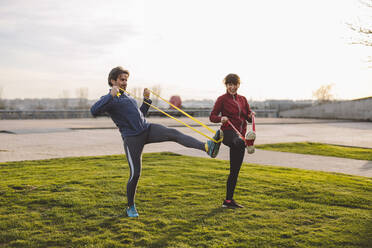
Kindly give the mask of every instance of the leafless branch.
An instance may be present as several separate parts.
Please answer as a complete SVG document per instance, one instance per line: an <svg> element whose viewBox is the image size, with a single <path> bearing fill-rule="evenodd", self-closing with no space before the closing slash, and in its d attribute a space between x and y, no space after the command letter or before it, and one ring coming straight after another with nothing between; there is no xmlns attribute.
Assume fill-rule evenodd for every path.
<svg viewBox="0 0 372 248"><path fill-rule="evenodd" d="M365 0L359 0L359 2L368 7L372 8L372 1L370 0L369 1Z"/></svg>

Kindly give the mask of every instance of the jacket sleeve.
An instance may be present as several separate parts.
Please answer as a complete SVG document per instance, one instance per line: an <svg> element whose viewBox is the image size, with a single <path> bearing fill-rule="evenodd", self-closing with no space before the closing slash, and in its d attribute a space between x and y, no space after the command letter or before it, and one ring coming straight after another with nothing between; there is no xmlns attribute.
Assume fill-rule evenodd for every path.
<svg viewBox="0 0 372 248"><path fill-rule="evenodd" d="M247 117L246 115L245 118L249 123L252 123L252 118L248 116L252 113L250 112L252 112L249 104L248 103L248 102L244 96L245 103L247 110L246 108L247 113Z"/></svg>
<svg viewBox="0 0 372 248"><path fill-rule="evenodd" d="M92 115L95 117L102 114L108 110L112 102L113 98L111 94L106 94L108 95L103 96L93 105L92 106L90 110Z"/></svg>
<svg viewBox="0 0 372 248"><path fill-rule="evenodd" d="M140 108L140 109L144 116L146 115L150 107L151 106L147 105L152 103L152 100L150 99L144 99L144 100ZM146 104L147 103L149 104Z"/></svg>
<svg viewBox="0 0 372 248"><path fill-rule="evenodd" d="M209 118L211 122L216 123L220 123L221 121L221 116L219 115L222 111L222 100L220 96L215 103Z"/></svg>

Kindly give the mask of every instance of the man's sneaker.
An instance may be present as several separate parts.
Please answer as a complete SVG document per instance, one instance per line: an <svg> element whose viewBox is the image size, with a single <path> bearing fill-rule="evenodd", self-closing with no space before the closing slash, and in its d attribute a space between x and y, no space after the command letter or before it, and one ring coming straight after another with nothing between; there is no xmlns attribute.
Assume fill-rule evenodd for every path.
<svg viewBox="0 0 372 248"><path fill-rule="evenodd" d="M126 209L127 215L129 217L138 217L139 215L136 209L135 205L133 205L131 206Z"/></svg>
<svg viewBox="0 0 372 248"><path fill-rule="evenodd" d="M233 209L238 208L244 208L243 206L235 202L235 200L224 200L223 204L222 205L223 208L229 208Z"/></svg>
<svg viewBox="0 0 372 248"><path fill-rule="evenodd" d="M254 143L256 136L255 132L253 131L249 131L246 136L246 145L247 151L249 154L253 154L255 151Z"/></svg>
<svg viewBox="0 0 372 248"><path fill-rule="evenodd" d="M208 140L206 144L206 151L210 157L215 158L217 155L218 154L221 143L221 142L216 143L211 140ZM221 139L223 139L223 132L220 128L219 131L218 129L213 137L213 139L217 141Z"/></svg>

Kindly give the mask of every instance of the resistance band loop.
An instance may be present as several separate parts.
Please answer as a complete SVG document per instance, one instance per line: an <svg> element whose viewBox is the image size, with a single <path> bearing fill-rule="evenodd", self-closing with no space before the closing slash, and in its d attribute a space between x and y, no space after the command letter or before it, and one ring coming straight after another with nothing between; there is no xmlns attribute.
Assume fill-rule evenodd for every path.
<svg viewBox="0 0 372 248"><path fill-rule="evenodd" d="M255 116L256 115L252 114L252 128L253 132L257 131L255 129Z"/></svg>
<svg viewBox="0 0 372 248"><path fill-rule="evenodd" d="M184 111L179 108L166 100L154 92L150 90L149 90L152 94L158 97L176 109L191 119L198 123L205 128L213 133L215 133L215 131L207 126L206 125L195 118L191 116Z"/></svg>
<svg viewBox="0 0 372 248"><path fill-rule="evenodd" d="M246 142L245 136L244 138L243 136L237 129L230 121L230 120L227 121L228 123L235 131L244 142ZM252 114L252 129L254 133L255 131L255 116L256 115Z"/></svg>
<svg viewBox="0 0 372 248"><path fill-rule="evenodd" d="M214 139L206 135L198 130L194 128L182 121L178 119L163 111L157 107L146 102L143 103L145 103L159 111L165 115L179 122L188 127L196 132L209 139L216 143L218 143L222 141L222 139L218 141L217 141Z"/></svg>
<svg viewBox="0 0 372 248"><path fill-rule="evenodd" d="M227 121L228 123L235 131L244 142L246 142L246 140L243 136L236 128L230 121L230 120Z"/></svg>
<svg viewBox="0 0 372 248"><path fill-rule="evenodd" d="M216 140L206 135L198 130L194 128L182 121L174 117L155 106L145 101L142 101L146 104L154 108L165 115L175 120L198 133L207 138L211 140L216 143L220 143L223 139L223 138ZM207 126L180 109L167 101L152 91L150 89L150 92L169 104L174 107L182 113L186 115L188 117L200 124L204 127L208 129L210 131L214 133L217 133L212 129L211 129ZM118 88L121 90L125 92L130 95L131 95L129 92L121 88ZM121 93L118 93L118 97L120 94Z"/></svg>

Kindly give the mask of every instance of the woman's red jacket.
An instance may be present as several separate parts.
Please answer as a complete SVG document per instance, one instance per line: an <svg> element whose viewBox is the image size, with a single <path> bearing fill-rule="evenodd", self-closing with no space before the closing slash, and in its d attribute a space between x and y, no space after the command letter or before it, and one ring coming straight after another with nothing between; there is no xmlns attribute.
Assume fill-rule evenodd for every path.
<svg viewBox="0 0 372 248"><path fill-rule="evenodd" d="M253 121L248 116L250 115L251 111L250 107L245 97L237 94L233 95L227 93L220 96L215 103L212 111L210 115L210 121L214 123L221 123L221 116L226 116L230 121L241 133L244 136L246 132L247 122ZM231 130L233 129L228 123L224 123L221 128L223 130Z"/></svg>

